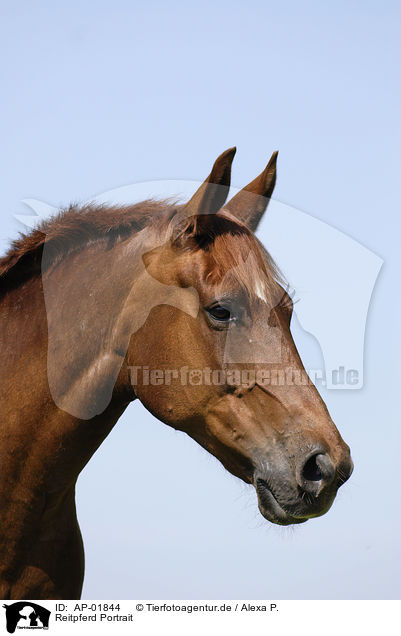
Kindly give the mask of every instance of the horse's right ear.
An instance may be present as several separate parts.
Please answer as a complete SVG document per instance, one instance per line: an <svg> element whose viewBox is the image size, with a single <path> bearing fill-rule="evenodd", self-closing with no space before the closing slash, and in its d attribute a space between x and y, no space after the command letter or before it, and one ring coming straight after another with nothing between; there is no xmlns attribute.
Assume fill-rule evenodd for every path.
<svg viewBox="0 0 401 636"><path fill-rule="evenodd" d="M232 147L221 154L216 160L208 177L188 202L183 206L182 210L186 216L193 216L215 214L224 204L229 192L231 177L231 167L234 156L236 152L236 147Z"/></svg>
<svg viewBox="0 0 401 636"><path fill-rule="evenodd" d="M253 231L255 231L265 211L273 192L276 180L276 166L278 151L274 151L266 167L261 174L233 197L224 208L226 210L245 224Z"/></svg>

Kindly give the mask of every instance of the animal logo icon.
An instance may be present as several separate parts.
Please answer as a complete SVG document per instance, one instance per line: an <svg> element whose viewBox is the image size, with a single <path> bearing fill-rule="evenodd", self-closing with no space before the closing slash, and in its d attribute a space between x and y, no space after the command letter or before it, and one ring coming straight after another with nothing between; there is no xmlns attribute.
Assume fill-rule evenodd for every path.
<svg viewBox="0 0 401 636"><path fill-rule="evenodd" d="M30 629L48 629L49 621L51 612L47 609L35 603L25 601L21 601L7 605L5 603L3 606L6 612L6 626L9 633L13 634L17 628Z"/></svg>

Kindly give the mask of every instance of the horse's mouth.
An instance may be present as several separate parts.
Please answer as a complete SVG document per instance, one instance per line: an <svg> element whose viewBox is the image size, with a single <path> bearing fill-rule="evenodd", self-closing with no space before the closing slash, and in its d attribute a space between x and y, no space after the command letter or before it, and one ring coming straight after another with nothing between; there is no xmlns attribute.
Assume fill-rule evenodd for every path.
<svg viewBox="0 0 401 636"><path fill-rule="evenodd" d="M255 488L257 493L259 509L264 518L273 523L280 525L289 525L302 523L308 520L308 517L296 517L285 509L277 500L268 484L265 480L258 478L256 481Z"/></svg>

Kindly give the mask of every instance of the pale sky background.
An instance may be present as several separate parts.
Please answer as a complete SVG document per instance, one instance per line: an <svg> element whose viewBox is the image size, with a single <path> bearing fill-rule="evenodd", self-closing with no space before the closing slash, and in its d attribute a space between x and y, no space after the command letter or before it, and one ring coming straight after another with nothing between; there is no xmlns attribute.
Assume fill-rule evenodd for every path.
<svg viewBox="0 0 401 636"><path fill-rule="evenodd" d="M203 180L217 154L235 144L238 148L233 173L233 186L246 185L264 166L272 151L279 148L279 175L274 197L334 226L385 260L372 299L366 330L364 388L357 391L323 391L323 397L353 455L356 469L328 514L289 531L269 524L258 514L254 489L244 486L192 440L155 420L139 402L131 405L78 480L78 513L86 551L85 598L232 598L285 599L300 598L343 599L400 597L400 498L399 331L400 301L398 292L400 208L400 45L401 9L398 2L311 2L231 1L191 3L149 1L145 3L116 1L112 2L0 2L2 190L0 249L23 228L13 216L28 211L20 200L32 197L56 206L89 199L105 191L140 181L171 179ZM294 322L294 333L306 367L314 365L318 344ZM349 276L359 286L350 263ZM270 239L265 231L262 237L268 248Z"/></svg>

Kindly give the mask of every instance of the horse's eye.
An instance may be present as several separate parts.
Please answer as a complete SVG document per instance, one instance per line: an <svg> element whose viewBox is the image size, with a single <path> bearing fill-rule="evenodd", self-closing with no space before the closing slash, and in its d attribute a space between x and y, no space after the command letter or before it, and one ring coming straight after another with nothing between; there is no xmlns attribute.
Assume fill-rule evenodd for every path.
<svg viewBox="0 0 401 636"><path fill-rule="evenodd" d="M211 317L218 321L223 322L228 322L231 318L231 314L229 310L221 305L215 305L213 306L208 308L207 311Z"/></svg>

